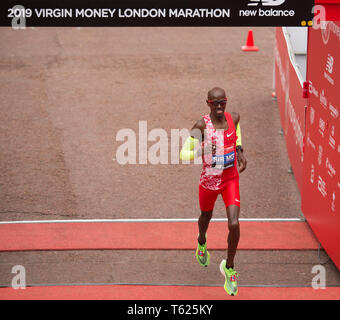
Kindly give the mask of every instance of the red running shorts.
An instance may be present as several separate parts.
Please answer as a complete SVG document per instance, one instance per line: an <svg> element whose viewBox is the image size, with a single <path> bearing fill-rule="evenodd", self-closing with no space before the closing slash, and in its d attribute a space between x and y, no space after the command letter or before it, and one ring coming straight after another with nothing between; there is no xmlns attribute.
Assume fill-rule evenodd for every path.
<svg viewBox="0 0 340 320"><path fill-rule="evenodd" d="M216 200L219 194L221 194L226 208L231 205L235 205L240 207L239 181L239 179L233 179L228 182L223 184L226 186L220 190L210 190L203 187L199 184L199 202L201 211L213 211Z"/></svg>

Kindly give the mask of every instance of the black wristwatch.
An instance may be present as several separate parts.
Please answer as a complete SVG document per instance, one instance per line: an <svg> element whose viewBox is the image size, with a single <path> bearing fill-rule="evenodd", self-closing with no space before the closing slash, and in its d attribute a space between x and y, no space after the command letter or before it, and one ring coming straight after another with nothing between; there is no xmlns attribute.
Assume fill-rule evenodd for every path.
<svg viewBox="0 0 340 320"><path fill-rule="evenodd" d="M239 151L239 150L243 152L243 149L241 145L240 145L236 147L236 150Z"/></svg>

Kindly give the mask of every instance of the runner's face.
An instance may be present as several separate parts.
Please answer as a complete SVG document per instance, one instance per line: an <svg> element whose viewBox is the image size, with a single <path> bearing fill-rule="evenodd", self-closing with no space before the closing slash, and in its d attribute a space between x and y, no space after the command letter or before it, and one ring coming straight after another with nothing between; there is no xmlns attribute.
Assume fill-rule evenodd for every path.
<svg viewBox="0 0 340 320"><path fill-rule="evenodd" d="M218 118L223 117L226 107L227 99L224 95L220 95L222 96L214 97L211 99L207 100L208 106L210 107L211 111L212 114Z"/></svg>

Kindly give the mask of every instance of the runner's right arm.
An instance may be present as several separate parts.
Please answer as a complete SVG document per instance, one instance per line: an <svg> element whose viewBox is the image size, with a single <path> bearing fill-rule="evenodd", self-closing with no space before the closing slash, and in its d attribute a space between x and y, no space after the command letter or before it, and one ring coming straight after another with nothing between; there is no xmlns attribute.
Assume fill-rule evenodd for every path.
<svg viewBox="0 0 340 320"><path fill-rule="evenodd" d="M194 160L195 158L195 150L194 150L196 146L199 142L199 140L191 136L189 137L188 137L184 144L180 153L180 159L183 160Z"/></svg>
<svg viewBox="0 0 340 320"><path fill-rule="evenodd" d="M201 119L197 121L191 130L190 137L188 137L184 144L180 153L180 159L183 160L192 160L202 155L202 148L198 149L195 153L195 149L197 145L201 143L204 139L205 122L203 118L201 118ZM212 146L211 145L206 148L208 149L203 151L206 153L211 153Z"/></svg>

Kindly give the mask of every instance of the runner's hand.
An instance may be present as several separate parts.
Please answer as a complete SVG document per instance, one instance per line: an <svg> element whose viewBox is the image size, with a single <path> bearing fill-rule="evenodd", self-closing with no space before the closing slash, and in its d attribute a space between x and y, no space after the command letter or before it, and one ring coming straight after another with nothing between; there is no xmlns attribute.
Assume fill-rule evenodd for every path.
<svg viewBox="0 0 340 320"><path fill-rule="evenodd" d="M216 144L213 144L208 142L205 147L204 149L204 153L205 155L212 154L216 154Z"/></svg>
<svg viewBox="0 0 340 320"><path fill-rule="evenodd" d="M216 145L211 143L207 143L204 148L202 148L198 149L197 154L197 156L207 155L211 154L216 153Z"/></svg>
<svg viewBox="0 0 340 320"><path fill-rule="evenodd" d="M242 151L239 151L237 154L237 159L239 167L239 173L243 172L246 168L247 164L247 161Z"/></svg>

